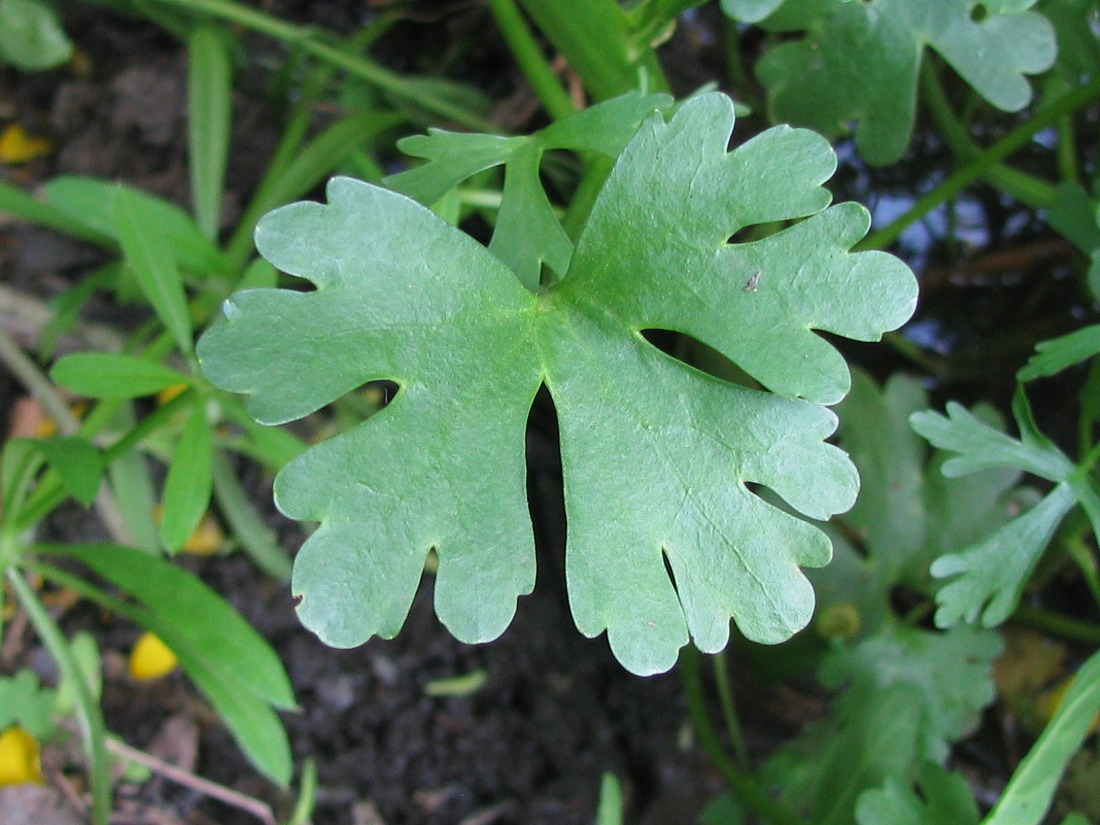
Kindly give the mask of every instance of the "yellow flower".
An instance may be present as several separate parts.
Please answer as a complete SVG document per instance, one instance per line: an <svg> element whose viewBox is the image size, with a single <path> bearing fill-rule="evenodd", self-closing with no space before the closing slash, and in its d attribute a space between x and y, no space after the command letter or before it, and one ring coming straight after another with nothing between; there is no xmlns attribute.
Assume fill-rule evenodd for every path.
<svg viewBox="0 0 1100 825"><path fill-rule="evenodd" d="M27 162L37 157L49 154L53 148L53 142L46 139L29 136L18 123L11 123L0 135L0 163L11 164L18 164Z"/></svg>
<svg viewBox="0 0 1100 825"><path fill-rule="evenodd" d="M156 679L168 674L176 667L178 661L175 655L160 638L149 632L145 632L140 636L132 649L129 661L129 671L132 678L138 681L142 681Z"/></svg>
<svg viewBox="0 0 1100 825"><path fill-rule="evenodd" d="M40 764L38 742L22 728L14 726L0 734L0 787L24 783L43 783Z"/></svg>

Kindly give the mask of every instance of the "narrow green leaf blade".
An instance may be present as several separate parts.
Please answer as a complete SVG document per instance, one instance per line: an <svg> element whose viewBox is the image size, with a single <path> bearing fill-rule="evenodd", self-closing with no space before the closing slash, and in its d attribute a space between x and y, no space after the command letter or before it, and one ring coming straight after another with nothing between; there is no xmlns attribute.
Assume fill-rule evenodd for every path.
<svg viewBox="0 0 1100 825"><path fill-rule="evenodd" d="M277 783L286 785L291 775L290 749L284 729L268 705L291 710L295 705L290 683L283 666L269 644L225 600L198 579L164 559L116 544L41 546L43 553L71 557L143 602L142 624L162 638L177 655L184 669L211 702L255 764Z"/></svg>
<svg viewBox="0 0 1100 825"><path fill-rule="evenodd" d="M189 161L192 198L197 224L206 237L216 240L220 225L221 204L230 135L232 76L230 58L221 29L205 23L194 28L188 37L188 113Z"/></svg>
<svg viewBox="0 0 1100 825"><path fill-rule="evenodd" d="M37 199L29 195L7 181L0 181L0 212L15 216L28 221L107 248L113 248L116 244L112 234L90 224L80 216L61 209L52 204Z"/></svg>
<svg viewBox="0 0 1100 825"><path fill-rule="evenodd" d="M135 398L149 395L173 385L190 382L188 377L164 365L141 357L98 352L68 354L57 361L50 373L51 377L56 383L81 396L110 399Z"/></svg>
<svg viewBox="0 0 1100 825"><path fill-rule="evenodd" d="M120 187L116 193L113 215L123 251L144 294L183 354L191 354L193 350L191 319L182 280L174 260L158 228L141 209L141 203L126 189Z"/></svg>
<svg viewBox="0 0 1100 825"><path fill-rule="evenodd" d="M257 514L253 504L231 467L224 452L215 449L213 468L213 488L215 498L234 535L259 567L278 580L289 581L291 574L291 562L287 554L279 545L272 531Z"/></svg>
<svg viewBox="0 0 1100 825"><path fill-rule="evenodd" d="M210 426L207 420L204 402L200 397L193 406L172 458L165 483L162 499L161 540L171 553L177 551L191 534L208 508L212 490L212 438Z"/></svg>
<svg viewBox="0 0 1100 825"><path fill-rule="evenodd" d="M1013 774L998 803L982 825L1037 825L1044 817L1068 761L1081 746L1100 708L1100 651L1092 655L1080 669L1043 733Z"/></svg>
<svg viewBox="0 0 1100 825"><path fill-rule="evenodd" d="M113 244L118 242L119 234L114 217L115 199L118 190L125 190L148 225L155 225L159 238L164 241L171 256L185 272L204 277L212 273L228 277L236 272L215 244L201 232L189 214L175 204L146 192L100 179L76 176L60 176L45 184L46 205L53 207L72 221L86 227L88 232L104 236Z"/></svg>
<svg viewBox="0 0 1100 825"><path fill-rule="evenodd" d="M51 467L58 475L66 489L75 499L86 506L90 505L97 496L104 473L104 467L99 451L87 439L77 436L60 436L36 441L37 448L46 458Z"/></svg>

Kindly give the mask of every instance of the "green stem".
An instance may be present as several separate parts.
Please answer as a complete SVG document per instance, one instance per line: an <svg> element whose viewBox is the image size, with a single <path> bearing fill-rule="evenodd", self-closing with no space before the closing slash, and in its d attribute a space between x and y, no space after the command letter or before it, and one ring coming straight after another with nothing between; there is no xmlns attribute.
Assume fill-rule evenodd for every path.
<svg viewBox="0 0 1100 825"><path fill-rule="evenodd" d="M591 95L601 101L638 89L653 92L668 91L668 83L650 45L639 41L630 28L627 15L615 0L520 0L522 6L537 27L563 55Z"/></svg>
<svg viewBox="0 0 1100 825"><path fill-rule="evenodd" d="M39 636L56 662L65 679L74 689L82 723L81 729L90 765L90 782L92 794L92 822L96 825L108 825L112 809L110 768L106 745L106 727L100 706L90 690L86 677L58 626L17 569L8 568L7 579Z"/></svg>
<svg viewBox="0 0 1100 825"><path fill-rule="evenodd" d="M725 17L724 27L725 57L726 71L732 87L737 91L741 100L751 107L754 113L763 114L765 108L755 91L755 87L745 64L741 46L741 38L737 23L731 18Z"/></svg>
<svg viewBox="0 0 1100 825"><path fill-rule="evenodd" d="M574 193L562 222L563 229L574 242L578 239L598 196L614 165L614 160L601 155L592 155L587 158L588 162L587 168Z"/></svg>
<svg viewBox="0 0 1100 825"><path fill-rule="evenodd" d="M105 467L133 448L162 425L183 407L191 403L194 390L188 390L175 397L142 419L122 437L104 450L102 458ZM57 476L47 476L31 496L16 522L18 530L23 531L28 529L43 518L63 501L68 495Z"/></svg>
<svg viewBox="0 0 1100 825"><path fill-rule="evenodd" d="M372 84L383 91L393 94L430 112L434 115L480 131L492 131L493 125L481 117L469 113L465 108L437 95L428 87L414 79L409 79L390 71L359 55L349 53L318 38L314 28L294 25L269 14L242 5L231 0L154 0L154 2L177 7L193 12L203 12L261 33L288 44L296 45L304 51Z"/></svg>
<svg viewBox="0 0 1100 825"><path fill-rule="evenodd" d="M489 7L517 63L546 110L554 120L563 119L576 111L567 93L562 87L526 24L514 0L489 0Z"/></svg>
<svg viewBox="0 0 1100 825"><path fill-rule="evenodd" d="M19 345L4 330L0 329L0 360L42 405L46 412L55 423L59 432L66 435L71 435L77 432L80 425L66 403L56 391L53 384L35 363L27 356Z"/></svg>
<svg viewBox="0 0 1100 825"><path fill-rule="evenodd" d="M775 825L805 825L798 815L768 795L755 779L742 773L726 755L709 720L703 696L700 663L701 654L690 645L683 650L679 666L687 708L698 741L715 768L723 777L740 800L756 811L759 816Z"/></svg>
<svg viewBox="0 0 1100 825"><path fill-rule="evenodd" d="M917 200L910 210L887 226L867 236L856 248L861 249L883 248L891 243L909 226L922 218L941 204L957 196L967 187L990 172L998 163L1027 144L1035 134L1100 97L1100 76L1084 85L1075 88L986 149L980 155L956 170L941 184Z"/></svg>
<svg viewBox="0 0 1100 825"><path fill-rule="evenodd" d="M734 753L734 760L739 770L746 775L752 771L751 762L736 711L729 671L728 660L724 652L712 656L712 661L715 681L724 720Z"/></svg>
<svg viewBox="0 0 1100 825"><path fill-rule="evenodd" d="M1066 639L1091 645L1100 645L1100 625L1075 619L1060 614L1021 604L1014 613L1012 618L1021 623Z"/></svg>
<svg viewBox="0 0 1100 825"><path fill-rule="evenodd" d="M937 127L938 132L952 151L962 160L969 161L981 157L983 150L971 140L967 127L954 113L934 68L929 60L922 62L920 75L922 98ZM983 176L987 182L1019 201L1035 209L1049 208L1054 202L1055 187L1046 181L997 162Z"/></svg>

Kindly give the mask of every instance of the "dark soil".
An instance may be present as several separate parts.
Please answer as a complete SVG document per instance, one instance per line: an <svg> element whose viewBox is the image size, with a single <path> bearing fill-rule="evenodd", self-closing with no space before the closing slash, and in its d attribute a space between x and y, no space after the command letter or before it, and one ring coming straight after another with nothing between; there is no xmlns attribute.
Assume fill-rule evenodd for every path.
<svg viewBox="0 0 1100 825"><path fill-rule="evenodd" d="M315 825L589 825L593 820L602 773L613 772L624 784L629 822L645 825L689 824L722 784L693 743L676 673L642 680L622 671L602 639L586 640L573 627L564 594L559 475L551 413L545 409L534 416L529 440L530 496L539 541L540 571L536 594L521 599L515 622L500 640L476 648L455 642L432 614L431 575L426 576L401 635L346 652L328 649L296 622L288 585L270 581L241 555L188 562L272 642L290 674L301 711L285 715L297 766L312 758L319 775ZM179 43L156 27L80 3L67 5L68 30L80 46L83 67L27 76L0 69L0 122L11 119L57 143L53 154L0 172L30 190L59 173L118 179L187 205L185 56ZM1000 358L1018 364L1042 332L1043 318L1061 317L1072 288L1064 271L1065 244L1017 257L1010 278L986 277L979 255L964 261L930 223L902 237L912 258L928 269L926 303L912 329L934 338L938 386L956 395L1008 399L1012 369L989 368L990 349L973 346L976 317L1006 329L1034 330L1002 343ZM134 747L164 752L195 749L195 772L270 802L285 816L294 800L258 777L190 685L178 673L152 687L134 686L118 662L138 632L84 607L68 613L71 628L92 628L106 653L104 705L109 728ZM455 1L413 4L376 54L398 70L412 72L439 65L491 92L499 121L520 130L537 107L516 76L482 4ZM105 261L99 252L47 231L0 222L0 285L46 301ZM238 80L225 215L230 224L253 190L276 143L280 101L273 94L272 75L255 60ZM183 786L157 778L119 787L119 805L134 825L252 823L254 818ZM737 686L752 746L790 734L818 710L817 703L791 693L786 715L744 674ZM285 0L262 5L291 19L349 32L379 3ZM711 78L719 50L706 42L706 30L685 29L667 47L683 92ZM871 204L893 191L914 191L915 181L886 181L850 163L840 170L837 186ZM999 205L978 203L986 246L1014 245L1036 227L996 212ZM100 526L83 511L71 507L49 526L62 539L80 541L101 538ZM298 530L270 508L270 481L251 470L251 488L292 551L303 539ZM91 302L83 320L126 328L140 321L134 308ZM428 683L483 672L485 683L466 696L431 697ZM917 144L914 168L927 177L945 160L942 146ZM32 664L48 677L50 667L43 651L30 647L4 666ZM856 347L857 359L883 374L896 366L881 346L872 358ZM0 370L0 400L6 408L20 388ZM278 58L274 44L244 34L246 48ZM1032 274L1061 272L1040 292ZM33 324L22 332L24 345L33 345Z"/></svg>
<svg viewBox="0 0 1100 825"><path fill-rule="evenodd" d="M593 822L602 773L610 771L622 781L632 823L688 824L722 784L693 746L675 673L641 680L621 670L602 639L584 640L572 625L564 595L559 480L552 435L532 431L532 499L540 534L540 580L535 595L521 599L515 622L499 641L477 648L455 642L433 616L431 575L426 575L403 632L393 641L375 640L351 652L328 649L298 624L287 585L266 579L242 556L189 562L272 642L289 672L301 711L284 715L297 765L312 758L319 774L315 824L584 825ZM66 26L87 59L85 72L66 69L31 76L0 70L0 114L57 143L51 156L0 172L29 190L60 173L119 180L187 205L185 54L175 40L148 24L75 3ZM162 752L198 747L196 773L273 803L285 816L294 800L257 777L225 730L179 673L149 688L129 681L120 662L138 631L87 608L68 613L69 629L91 628L107 653L104 707L110 730L135 747ZM69 287L104 259L95 249L26 225L0 225L0 280L10 288L45 301ZM255 185L277 140L276 118L265 94L269 77L255 70L242 78L234 102L234 134L225 213L230 222ZM118 806L135 823L247 823L255 819L183 786L157 779L118 787ZM411 43L430 30L431 42L490 29L485 10L443 3L419 25L415 18L404 24ZM351 27L360 4L286 3L289 16L339 28ZM61 540L84 541L104 538L100 527L83 509L65 508L47 527ZM471 695L433 698L424 692L429 682L481 671L488 677ZM82 320L130 326L140 321L133 309L92 302ZM285 523L270 507L270 480L253 478L256 495L292 549L303 540L296 526ZM471 73L496 71L498 87L513 77L492 68L492 42L461 56ZM34 664L47 679L53 671L44 652L31 646L11 665ZM18 387L0 372L0 389L9 403ZM414 68L414 55L388 55L398 68Z"/></svg>

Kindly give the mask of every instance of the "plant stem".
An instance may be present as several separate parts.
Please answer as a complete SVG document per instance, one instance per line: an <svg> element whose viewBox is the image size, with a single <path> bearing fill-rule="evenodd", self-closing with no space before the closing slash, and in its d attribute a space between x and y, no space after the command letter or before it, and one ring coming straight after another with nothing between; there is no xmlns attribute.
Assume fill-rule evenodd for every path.
<svg viewBox="0 0 1100 825"><path fill-rule="evenodd" d="M1100 645L1100 626L1041 609L1021 604L1014 613L1013 619L1029 626L1048 632L1066 639L1091 645Z"/></svg>
<svg viewBox="0 0 1100 825"><path fill-rule="evenodd" d="M124 759L139 764L164 777L206 796L249 813L267 825L276 825L277 822L270 806L262 801L182 769L153 755L132 747L121 741L109 738L105 741L107 750Z"/></svg>
<svg viewBox="0 0 1100 825"><path fill-rule="evenodd" d="M744 738L736 711L729 671L728 660L724 652L720 652L712 657L714 676L724 720L734 753L734 761L741 772L746 774L751 772L752 768Z"/></svg>
<svg viewBox="0 0 1100 825"><path fill-rule="evenodd" d="M108 757L105 746L106 726L98 703L91 693L85 674L73 655L60 629L41 603L18 569L8 568L7 579L41 639L58 665L63 676L73 687L82 721L81 730L90 764L90 782L92 794L92 822L96 825L108 825L111 813L111 782Z"/></svg>
<svg viewBox="0 0 1100 825"><path fill-rule="evenodd" d="M593 155L588 160L588 166L575 191L562 222L562 226L566 233L574 242L578 239L598 196L614 165L613 159L598 155Z"/></svg>
<svg viewBox="0 0 1100 825"><path fill-rule="evenodd" d="M40 403L62 434L71 435L77 432L80 426L79 422L69 409L65 402L56 391L53 384L35 363L27 356L19 345L4 330L0 328L0 359L31 394Z"/></svg>
<svg viewBox="0 0 1100 825"><path fill-rule="evenodd" d="M883 248L895 240L910 225L919 220L941 204L957 196L968 186L985 175L998 163L1028 143L1035 134L1073 112L1100 97L1100 76L1084 85L1077 87L993 144L980 155L956 170L941 184L917 200L909 211L882 229L872 233L855 247L860 250Z"/></svg>
<svg viewBox="0 0 1100 825"><path fill-rule="evenodd" d="M554 120L560 120L576 111L567 92L563 89L550 65L545 58L540 47L529 30L514 0L489 0L489 7L517 63L546 110Z"/></svg>
<svg viewBox="0 0 1100 825"><path fill-rule="evenodd" d="M0 359L41 404L60 432L65 435L75 435L80 430L80 423L57 392L49 379L4 330L0 329ZM120 543L127 543L132 540L117 505L106 486L101 487L96 499L96 510L109 533ZM61 491L63 501L66 494L61 484L54 478Z"/></svg>
<svg viewBox="0 0 1100 825"><path fill-rule="evenodd" d="M708 717L703 696L700 663L701 654L689 644L682 652L679 666L688 713L700 745L714 766L730 786L734 793L760 816L774 825L806 825L798 815L768 795L755 779L742 773L725 754Z"/></svg>
<svg viewBox="0 0 1100 825"><path fill-rule="evenodd" d="M647 43L638 43L628 24L627 15L615 0L521 0L521 4L535 24L562 54L593 97L601 101L638 89L650 92L668 91L667 81L652 49Z"/></svg>
<svg viewBox="0 0 1100 825"><path fill-rule="evenodd" d="M142 419L130 430L116 442L104 449L103 456L104 466L108 465L142 441L148 435L160 426L186 404L191 403L192 390L188 390L175 397ZM32 495L18 521L18 529L25 530L41 519L63 501L67 495L65 489L56 478L46 477ZM129 539L118 543L127 544Z"/></svg>
<svg viewBox="0 0 1100 825"><path fill-rule="evenodd" d="M409 102L421 107L435 115L480 131L492 131L493 127L491 123L438 95L422 83L398 75L359 55L351 54L318 38L315 27L298 26L281 20L274 16L229 0L153 0L153 2L182 8L192 12L203 12L259 32L285 43L296 45L304 51Z"/></svg>
<svg viewBox="0 0 1100 825"><path fill-rule="evenodd" d="M724 25L723 30L726 71L732 86L737 92L741 100L751 107L754 113L764 114L764 105L755 91L754 85L750 75L746 68L741 48L741 37L738 25L732 18L724 17Z"/></svg>
<svg viewBox="0 0 1100 825"><path fill-rule="evenodd" d="M936 124L938 132L953 152L962 160L969 161L981 157L983 150L971 140L968 129L953 111L931 61L925 59L921 66L920 77L923 101ZM1053 205L1055 186L1041 179L996 162L983 176L989 183L1021 202L1035 209L1048 208Z"/></svg>

